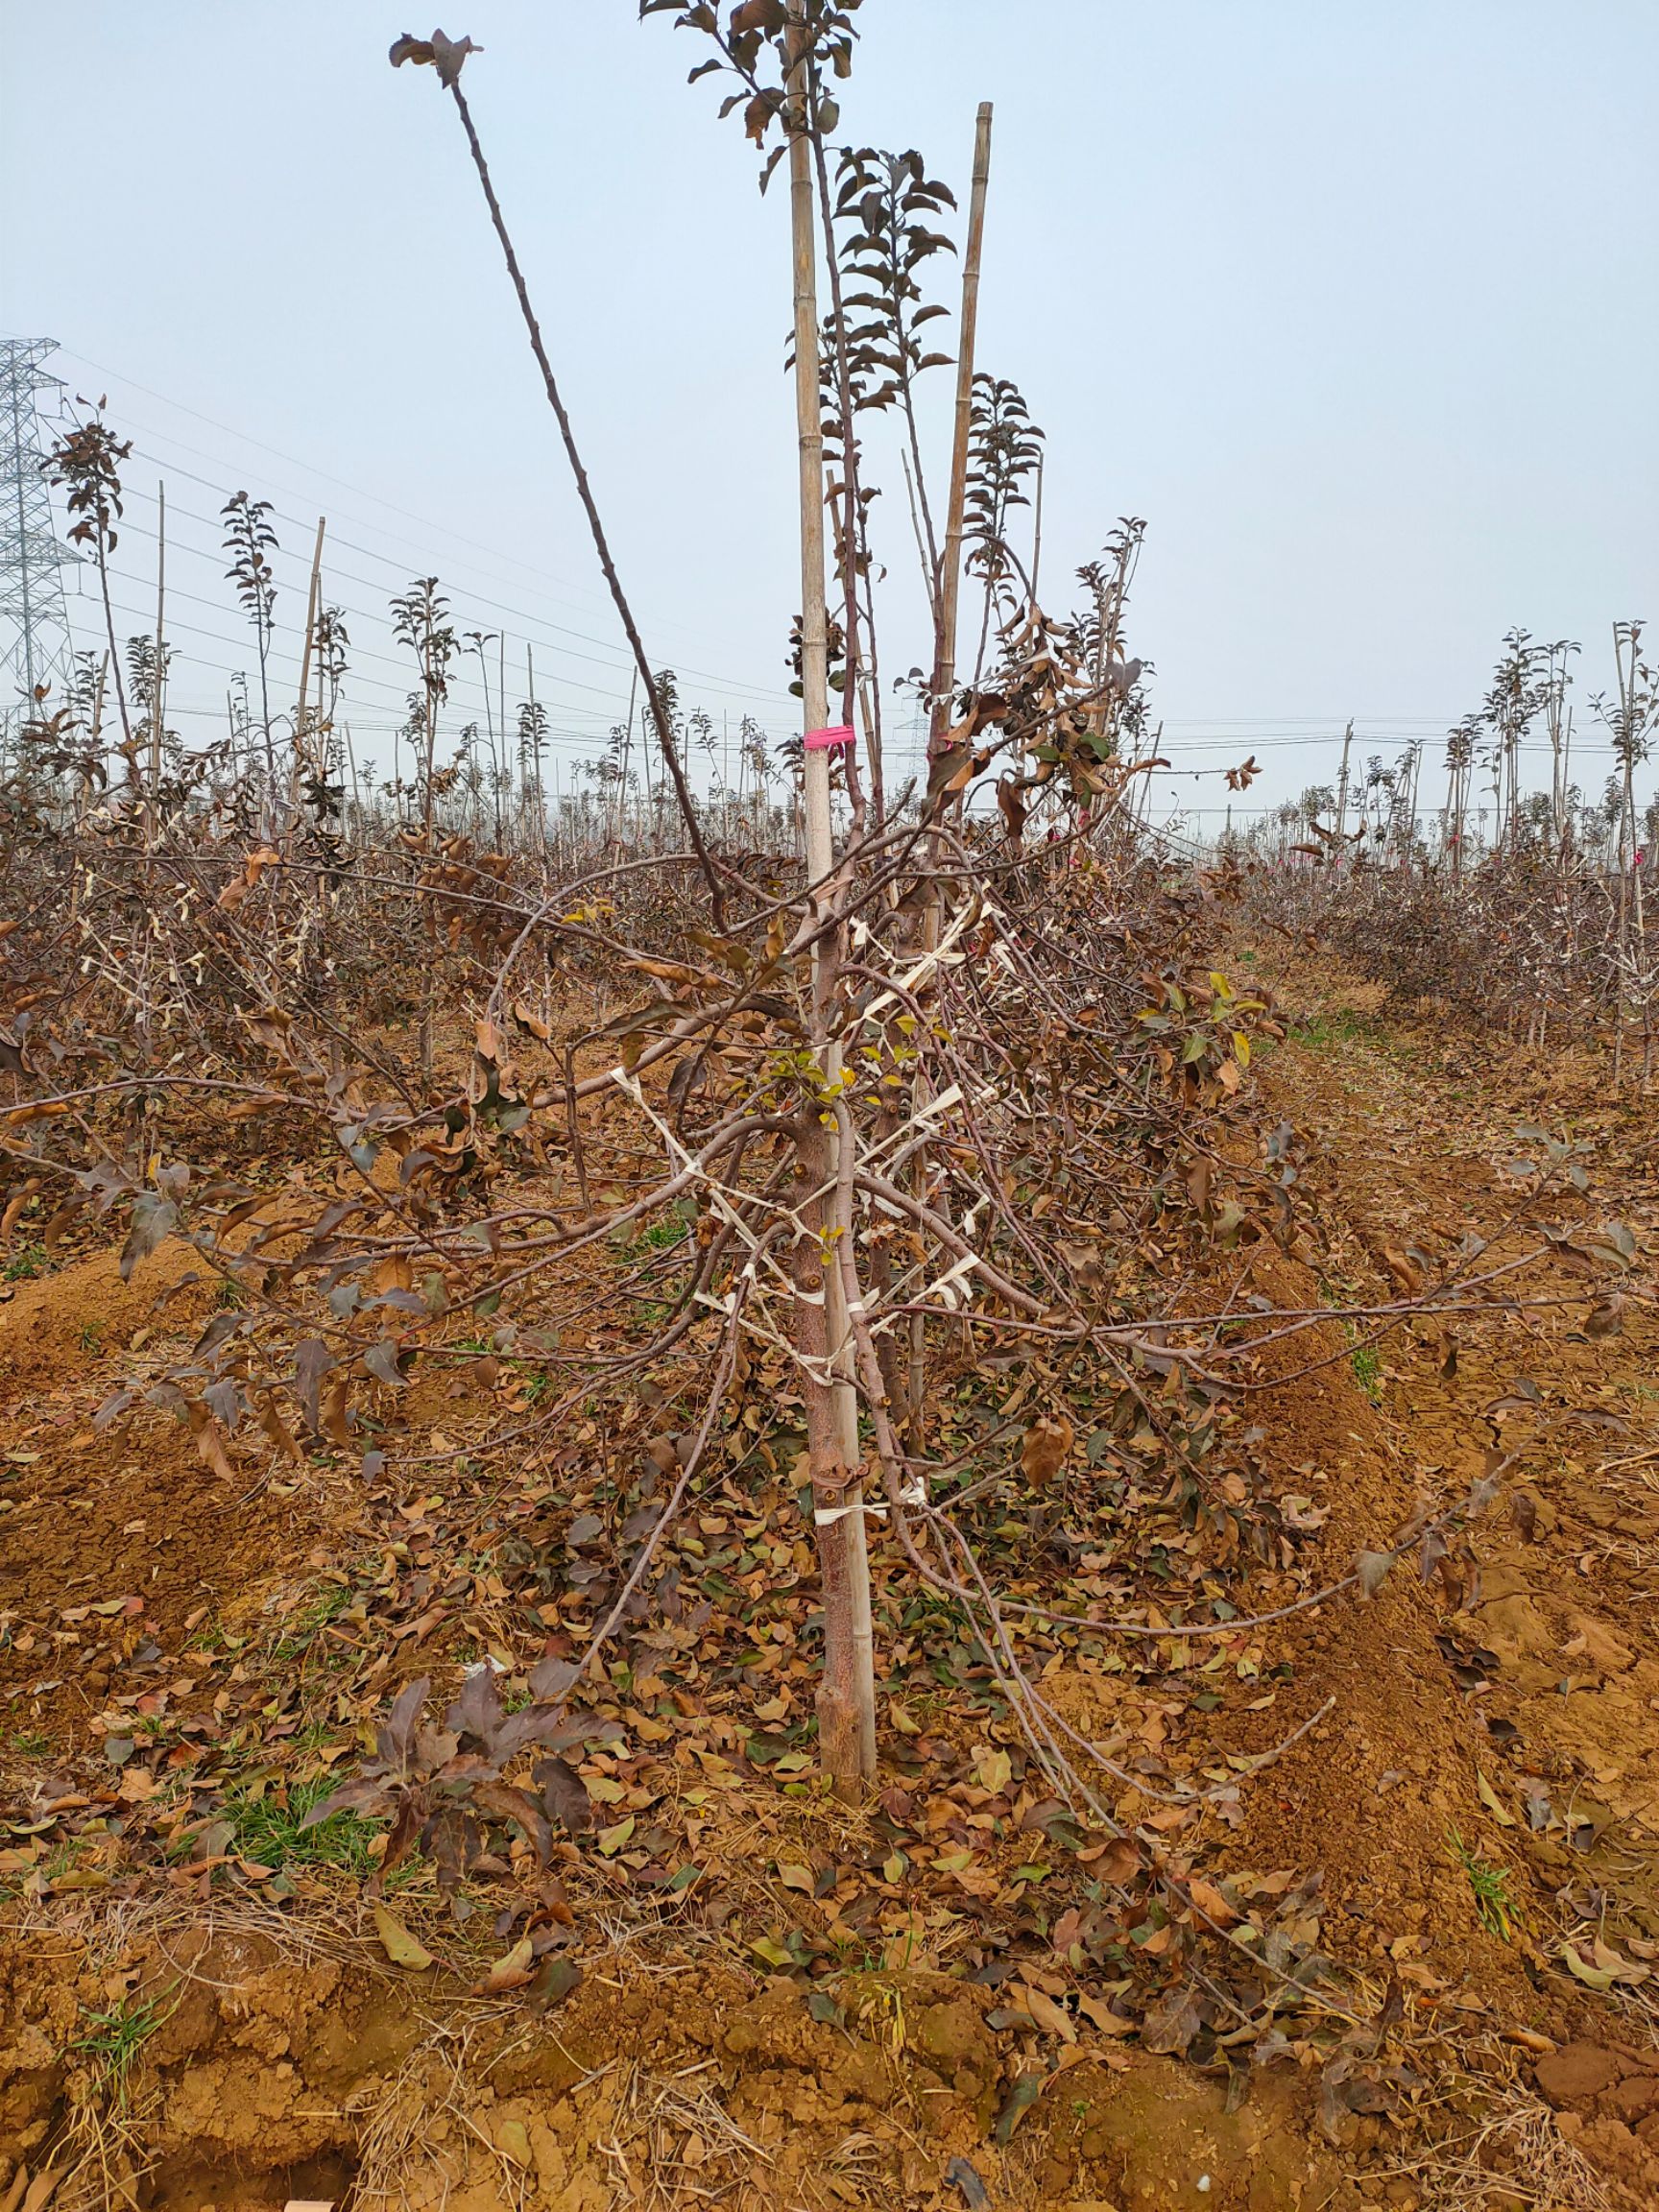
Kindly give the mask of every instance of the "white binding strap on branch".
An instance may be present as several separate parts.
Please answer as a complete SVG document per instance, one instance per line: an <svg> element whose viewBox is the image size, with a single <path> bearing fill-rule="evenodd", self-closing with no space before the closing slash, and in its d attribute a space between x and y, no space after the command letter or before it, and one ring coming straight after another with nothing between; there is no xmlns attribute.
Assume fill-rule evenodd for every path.
<svg viewBox="0 0 1659 2212"><path fill-rule="evenodd" d="M707 1188L714 1210L753 1251L760 1241L727 1196L725 1187L705 1165L701 1158L684 1145L670 1127L647 1102L637 1078L619 1066L609 1070L611 1077L659 1132L670 1160L677 1164L682 1173L692 1176ZM757 1203L772 1203L756 1194Z"/></svg>
<svg viewBox="0 0 1659 2212"><path fill-rule="evenodd" d="M851 1514L860 1514L886 1517L890 1503L886 1501L864 1500L840 1506L815 1509L813 1519L817 1526L830 1525ZM921 1508L931 1515L934 1509L929 1505L925 1484L919 1478L902 1486L900 1492L900 1503Z"/></svg>
<svg viewBox="0 0 1659 2212"><path fill-rule="evenodd" d="M910 969L896 979L895 986L880 993L862 1012L862 1019L869 1020L883 1011L888 1005L900 1003L902 996L913 997L941 966L959 964L963 956L955 948L969 928L991 910L983 901L975 899L968 902L954 916L936 948L924 953Z"/></svg>
<svg viewBox="0 0 1659 2212"><path fill-rule="evenodd" d="M965 1279L980 1265L977 1255L971 1252L956 1260L951 1267L926 1286L921 1294L924 1299L936 1298L952 1311L966 1300Z"/></svg>

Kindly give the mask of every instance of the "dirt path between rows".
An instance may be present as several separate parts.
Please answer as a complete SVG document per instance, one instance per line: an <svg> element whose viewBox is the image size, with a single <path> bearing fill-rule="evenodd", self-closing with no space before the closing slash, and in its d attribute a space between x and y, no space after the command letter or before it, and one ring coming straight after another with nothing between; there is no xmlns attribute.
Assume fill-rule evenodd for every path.
<svg viewBox="0 0 1659 2212"><path fill-rule="evenodd" d="M1238 1847L1251 1855L1310 1830L1321 1838L1334 1948L1390 1959L1475 2024L1497 2017L1569 2044L1573 2064L1548 2058L1537 2076L1565 2133L1634 2204L1659 2203L1659 1351L1654 1291L1659 1196L1642 1107L1609 1100L1593 1072L1447 1044L1431 1026L1382 1022L1364 990L1332 990L1262 1074L1266 1095L1308 1141L1307 1183L1323 1234L1301 1266L1277 1267L1276 1294L1311 1283L1328 1302L1387 1304L1415 1276L1450 1266L1468 1234L1494 1240L1477 1266L1512 1248L1502 1240L1522 1182L1512 1164L1544 1154L1543 1136L1575 1145L1588 1184L1563 1207L1580 1238L1622 1221L1637 1246L1633 1289L1611 1333L1586 1331L1583 1303L1527 1304L1569 1295L1575 1277L1551 1261L1515 1278L1516 1310L1450 1332L1348 1326L1342 1357L1264 1395L1280 1450L1307 1441L1310 1495L1330 1513L1331 1559L1387 1541L1390 1527L1496 1468L1500 1502L1473 1531L1473 1573L1454 1560L1423 1580L1399 1568L1357 1618L1288 1634L1304 1707L1336 1696L1330 1728L1287 1757L1247 1807ZM1483 1911L1476 1881L1499 1881Z"/></svg>

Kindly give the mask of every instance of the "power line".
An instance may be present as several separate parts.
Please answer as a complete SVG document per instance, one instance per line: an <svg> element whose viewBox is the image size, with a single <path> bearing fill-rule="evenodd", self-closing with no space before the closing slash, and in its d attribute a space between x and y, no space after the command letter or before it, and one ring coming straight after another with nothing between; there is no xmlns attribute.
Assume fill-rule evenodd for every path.
<svg viewBox="0 0 1659 2212"><path fill-rule="evenodd" d="M586 597L596 597L556 576L497 548L487 547L445 525L431 522L375 493L349 484L325 471L278 451L261 441L218 422L180 402L175 402L130 378L123 377L116 372L105 370L82 353L73 357L89 367L158 400L164 406L174 407L230 437L282 460L287 465L326 482L338 485L417 523L433 538L451 540L524 569L528 574L558 583L562 589L576 590ZM748 686L728 676L677 661L676 672L696 677L702 683L722 686L747 697L768 697L786 702L792 695L772 685ZM476 590L471 595L482 604L512 615L515 620L536 622L545 629L593 644L608 645L611 640L551 621L548 617L531 614L521 610L509 608ZM219 462L221 457L202 451L163 430L134 421L128 425L139 433L210 463ZM146 457L214 493L222 491L225 487L152 453ZM402 565L389 557L343 539L337 541L395 569ZM299 529L309 529L312 525L302 517L288 514L273 502L273 511ZM685 626L675 622L646 623L653 630L664 628L682 629ZM369 529L383 528L363 517ZM627 663L618 660L617 666L626 667ZM422 550L421 559L431 558Z"/></svg>
<svg viewBox="0 0 1659 2212"><path fill-rule="evenodd" d="M583 634L561 631L560 626L548 623L545 618L492 601L462 588L467 603L563 636L578 636ZM556 643L550 649L568 659L616 670L619 676L631 675L631 663L620 660L613 661L598 655L575 652L567 646ZM339 578L372 591L383 589L375 580L340 566L330 559L325 559L325 581L331 594L333 579ZM736 698L759 701L763 696L788 700L788 693L765 693L754 690L740 690L715 680L707 680L713 690L730 689ZM306 574L303 559L294 548L279 545L273 550L276 557L292 565L301 575ZM169 519L178 514L208 528L217 526L217 518L203 517L188 509L178 509L169 501ZM352 546L352 550L363 552L367 558L379 561L395 574L407 580L402 566L369 549ZM211 552L201 546L184 546L193 558L215 562L219 556L217 546ZM615 696L616 692L603 685L584 684L579 679L565 678L566 682L577 687ZM344 612L356 613L359 617L384 622L387 616L363 608L347 608ZM128 526L153 541L157 531L135 520ZM131 495L156 503L156 495L132 486ZM293 522L296 527L310 528L299 518L283 515L281 510L274 509L280 518ZM677 670L676 674L696 675L696 670ZM349 541L335 539L332 544L349 544ZM541 639L532 637L527 640L533 644L542 643ZM175 549L170 537L169 553ZM290 591L298 589L298 586L289 586ZM379 655L382 660L392 657Z"/></svg>
<svg viewBox="0 0 1659 2212"><path fill-rule="evenodd" d="M372 491L356 486L310 464L286 454L251 435L220 422L198 410L156 392L119 372L101 367L83 353L67 355L125 385L237 441L269 454L300 471L335 485L419 524L428 534L448 535L475 549L541 576L581 596L597 599L600 595L586 587L574 585L497 548L487 546L445 526L436 524ZM200 458L214 459L166 433L152 430L151 434L158 436L187 451L195 451Z"/></svg>

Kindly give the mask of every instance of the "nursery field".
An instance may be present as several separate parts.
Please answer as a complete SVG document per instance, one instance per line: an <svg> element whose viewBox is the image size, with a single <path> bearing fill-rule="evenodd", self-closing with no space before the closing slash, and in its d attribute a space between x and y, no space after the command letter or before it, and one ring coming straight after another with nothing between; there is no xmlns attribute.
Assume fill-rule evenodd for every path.
<svg viewBox="0 0 1659 2212"><path fill-rule="evenodd" d="M974 357L993 108L978 108L964 208L918 153L839 142L859 0L640 1L741 123L791 324L801 562L776 638L786 732L726 727L647 649L547 342L611 343L589 317L539 312L489 160L498 119L471 39L397 37L388 59L461 181L548 436L523 472L565 467L613 626L579 665L627 689L627 716L562 791L535 661L430 573L364 613L334 602L327 517L297 568L273 502L227 484L215 517L166 501L133 549L134 445L104 397L67 404L25 487L81 564L73 655L0 718L0 2212L1644 2212L1659 2200L1659 967L1650 761L1659 696L1640 620L1614 620L1609 679L1575 730L1571 644L1509 633L1484 706L1451 731L1437 812L1420 742L1290 805L1230 810L1263 772L1254 752L1224 769L1226 833L1202 841L1152 817L1162 727L1128 631L1145 522L1122 516L1059 582L1042 565L1046 441L1019 386ZM178 586L180 517L213 533L209 595ZM377 755L350 719L370 685L399 699ZM246 666L190 661L216 606ZM6 342L14 398L51 346Z"/></svg>
<svg viewBox="0 0 1659 2212"><path fill-rule="evenodd" d="M349 1812L305 1830L302 1814L356 1766L395 1693L418 1675L445 1702L483 1659L516 1705L531 1668L590 1620L637 1437L535 1423L542 1365L469 1351L414 1383L397 1417L425 1471L373 1481L327 1452L273 1464L263 1437L209 1461L169 1410L94 1426L114 1379L174 1368L211 1321L217 1299L167 1244L121 1278L108 1249L45 1261L16 1230L0 1322L8 1594L1 1665L10 2031L0 2105L16 2156L157 2206L282 2206L292 2198L478 2206L671 2203L1065 2204L1646 2204L1659 2185L1651 1967L1659 1953L1659 1664L1652 1599L1659 1564L1659 1361L1651 1305L1588 1329L1570 1253L1614 1209L1650 1264L1659 1203L1649 1116L1608 1098L1592 1059L1489 1049L1375 1007L1378 990L1303 954L1281 982L1286 1037L1258 1055L1232 1144L1262 1151L1288 1124L1306 1194L1296 1236L1216 1252L1191 1273L1196 1310L1366 1308L1258 1356L1235 1489L1263 1517L1228 1531L1175 1503L1166 1470L1094 1429L1086 1367L1064 1394L1074 1444L1046 1481L1003 1480L985 1540L1010 1579L1085 1623L1102 1598L1165 1632L1128 1639L1031 1623L1021 1659L1101 1757L1107 1830L1054 1802L982 1663L939 1612L917 1613L897 1551L874 1545L883 1757L864 1806L825 1795L810 1737L816 1590L808 1530L766 1436L766 1385L734 1405L733 1469L706 1477L663 1550L674 1598L589 1687L593 1732L576 1765L593 1815L538 1869L521 1841L475 1862L447 1905L430 1866L404 1867L366 1896L385 1828ZM1413 1266L1439 1263L1473 1229L1515 1301L1455 1330L1385 1320ZM1468 1535L1382 1581L1291 1611L1497 1467L1497 1497ZM1142 2009L1174 1914L1116 1902L1134 1858L1141 1839L1206 1924L1183 1975ZM1553 1128L1589 1168L1589 1189L1518 1205L1516 1127ZM1185 1593L1224 1586L1243 1626L1184 1638ZM590 1326L643 1257L610 1249L587 1280ZM995 1385L1016 1421L1034 1378L1015 1365ZM1238 943L1235 972L1271 966L1273 952Z"/></svg>

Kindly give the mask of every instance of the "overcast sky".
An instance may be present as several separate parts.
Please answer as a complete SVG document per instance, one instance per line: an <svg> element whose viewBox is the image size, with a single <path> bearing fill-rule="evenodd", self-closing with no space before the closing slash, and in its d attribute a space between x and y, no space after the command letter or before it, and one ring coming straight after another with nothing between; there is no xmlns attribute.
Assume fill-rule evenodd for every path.
<svg viewBox="0 0 1659 2212"><path fill-rule="evenodd" d="M923 155L964 197L975 103L997 104L979 360L1021 384L1048 437L1044 596L1128 513L1148 522L1129 641L1157 666L1155 703L1180 766L1215 772L1253 749L1268 770L1251 805L1332 777L1343 720L1386 757L1477 706L1505 628L1581 639L1578 701L1609 681L1612 619L1659 613L1657 8L1652 0L866 0L840 136ZM329 590L355 617L351 705L364 751L382 745L410 683L378 621L404 577L437 570L467 627L506 632L514 693L528 639L571 762L626 709L628 677L454 113L430 72L387 67L389 38L431 26L361 0L6 0L0 331L58 338L71 393L103 392L136 446L121 589L124 629L152 625L156 480L168 481L177 702L204 735L249 647L212 550L222 500L242 485L277 506L288 651L318 514L329 516ZM702 42L621 0L479 0L445 27L481 42L465 81L649 647L718 718L751 711L786 733L786 630L797 601L785 195L757 196L754 156L709 84L685 84ZM882 647L890 671L927 658L902 481L878 505L878 550L894 570ZM949 373L935 373L931 467L943 481ZM1225 803L1214 772L1165 791L1200 808Z"/></svg>

